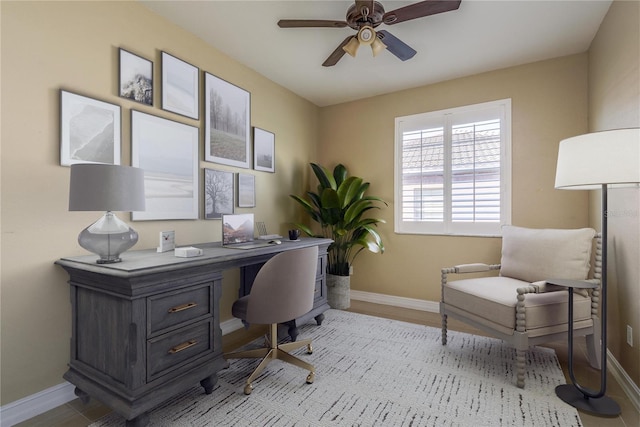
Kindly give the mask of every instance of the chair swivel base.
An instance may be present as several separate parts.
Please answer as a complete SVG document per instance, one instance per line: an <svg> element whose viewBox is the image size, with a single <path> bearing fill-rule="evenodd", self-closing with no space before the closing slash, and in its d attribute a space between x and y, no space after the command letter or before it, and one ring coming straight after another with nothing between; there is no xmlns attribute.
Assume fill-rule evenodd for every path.
<svg viewBox="0 0 640 427"><path fill-rule="evenodd" d="M244 392L248 396L253 390L252 382L264 369L271 361L277 359L294 365L309 371L306 381L307 384L313 384L315 377L315 370L314 366L288 353L287 350L292 350L306 346L308 354L312 354L313 350L311 344L311 340L303 340L277 345L277 325L271 325L271 332L270 337L266 339L268 347L234 352L225 354L225 359L236 358L263 358L246 381Z"/></svg>
<svg viewBox="0 0 640 427"><path fill-rule="evenodd" d="M572 384L564 384L556 387L555 390L558 397L566 403L586 413L593 415L605 417L614 417L620 415L621 409L616 401L606 396L595 398L587 397Z"/></svg>

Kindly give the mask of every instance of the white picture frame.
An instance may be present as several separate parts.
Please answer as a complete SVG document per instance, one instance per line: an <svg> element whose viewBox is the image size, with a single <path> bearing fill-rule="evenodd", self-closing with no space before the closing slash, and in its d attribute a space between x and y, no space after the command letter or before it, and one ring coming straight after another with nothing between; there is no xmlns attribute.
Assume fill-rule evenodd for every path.
<svg viewBox="0 0 640 427"><path fill-rule="evenodd" d="M121 107L116 105L63 90L60 90L60 165L67 166L78 163L99 163L121 165Z"/></svg>
<svg viewBox="0 0 640 427"><path fill-rule="evenodd" d="M137 111L131 110L132 166L144 169L146 210L132 213L132 220L159 220L198 219L199 194L198 155L199 128Z"/></svg>
<svg viewBox="0 0 640 427"><path fill-rule="evenodd" d="M251 161L250 152L251 129L250 124L251 108L250 93L245 90L211 74L205 72L205 161L243 168L250 168Z"/></svg>
<svg viewBox="0 0 640 427"><path fill-rule="evenodd" d="M221 219L223 214L234 214L234 172L219 170L204 168L204 219Z"/></svg>
<svg viewBox="0 0 640 427"><path fill-rule="evenodd" d="M237 188L238 192L237 201L237 207L247 208L256 207L255 182L255 175L251 174L241 173L237 173Z"/></svg>
<svg viewBox="0 0 640 427"><path fill-rule="evenodd" d="M161 56L162 90L162 109L172 112L194 119L199 119L199 68L175 57L166 52L162 51Z"/></svg>
<svg viewBox="0 0 640 427"><path fill-rule="evenodd" d="M119 96L142 104L152 106L153 104L153 62L137 55L124 49L119 48Z"/></svg>
<svg viewBox="0 0 640 427"><path fill-rule="evenodd" d="M253 150L254 156L254 170L275 173L275 136L273 133L257 127L254 127L254 146Z"/></svg>

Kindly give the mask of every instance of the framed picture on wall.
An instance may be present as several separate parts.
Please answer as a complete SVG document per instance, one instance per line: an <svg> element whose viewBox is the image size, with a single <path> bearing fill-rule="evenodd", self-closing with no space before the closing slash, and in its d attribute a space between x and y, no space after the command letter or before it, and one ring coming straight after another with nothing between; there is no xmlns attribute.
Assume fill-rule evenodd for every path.
<svg viewBox="0 0 640 427"><path fill-rule="evenodd" d="M254 169L260 171L275 172L275 135L268 131L255 127L254 128Z"/></svg>
<svg viewBox="0 0 640 427"><path fill-rule="evenodd" d="M77 163L102 163L119 165L121 160L121 110L120 106L80 95L63 90L60 91L60 161L61 165L66 166Z"/></svg>
<svg viewBox="0 0 640 427"><path fill-rule="evenodd" d="M256 207L255 194L255 176L251 174L238 173L238 195L237 199L238 201L238 207Z"/></svg>
<svg viewBox="0 0 640 427"><path fill-rule="evenodd" d="M146 205L146 211L132 213L132 220L154 220L197 219L199 202L198 150L199 128L137 111L131 111L132 166L143 168Z"/></svg>
<svg viewBox="0 0 640 427"><path fill-rule="evenodd" d="M169 111L188 117L195 119L199 119L199 70L198 68L163 51L161 54L162 60L162 109Z"/></svg>
<svg viewBox="0 0 640 427"><path fill-rule="evenodd" d="M120 48L119 53L120 72L119 73L119 96L147 105L153 105L153 62Z"/></svg>
<svg viewBox="0 0 640 427"><path fill-rule="evenodd" d="M223 214L232 214L234 211L234 173L231 172L204 168L204 195L205 199L204 203L205 219L221 219Z"/></svg>
<svg viewBox="0 0 640 427"><path fill-rule="evenodd" d="M205 160L211 162L244 168L250 168L250 93L245 90L208 73L205 73Z"/></svg>

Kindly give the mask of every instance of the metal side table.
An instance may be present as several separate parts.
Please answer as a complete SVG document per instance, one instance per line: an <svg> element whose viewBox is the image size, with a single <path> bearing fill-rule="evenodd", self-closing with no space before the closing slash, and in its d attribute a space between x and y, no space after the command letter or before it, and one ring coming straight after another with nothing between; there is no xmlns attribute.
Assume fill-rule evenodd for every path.
<svg viewBox="0 0 640 427"><path fill-rule="evenodd" d="M606 351L607 347L606 338L606 310L603 306L602 318L601 367L601 373L600 390L595 392L582 386L576 381L573 369L573 289L593 289L598 287L598 285L586 281L578 280L556 279L550 279L545 281L550 284L567 287L569 295L568 308L568 366L569 374L572 384L565 384L557 386L555 390L558 397L570 405L585 412L595 415L613 417L618 415L622 412L616 401L606 396Z"/></svg>

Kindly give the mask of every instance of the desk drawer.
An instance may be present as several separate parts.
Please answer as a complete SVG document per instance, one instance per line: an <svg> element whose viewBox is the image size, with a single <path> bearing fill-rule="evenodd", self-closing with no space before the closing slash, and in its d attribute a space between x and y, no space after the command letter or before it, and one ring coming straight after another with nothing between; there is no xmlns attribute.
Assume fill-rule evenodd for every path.
<svg viewBox="0 0 640 427"><path fill-rule="evenodd" d="M158 331L196 319L201 316L212 314L212 287L208 285L198 287L174 292L169 292L147 298L148 322L149 334L152 335Z"/></svg>
<svg viewBox="0 0 640 427"><path fill-rule="evenodd" d="M190 360L213 350L213 327L210 320L206 320L191 327L183 328L148 341L147 346L147 381L151 381L156 378L180 366L188 364Z"/></svg>

